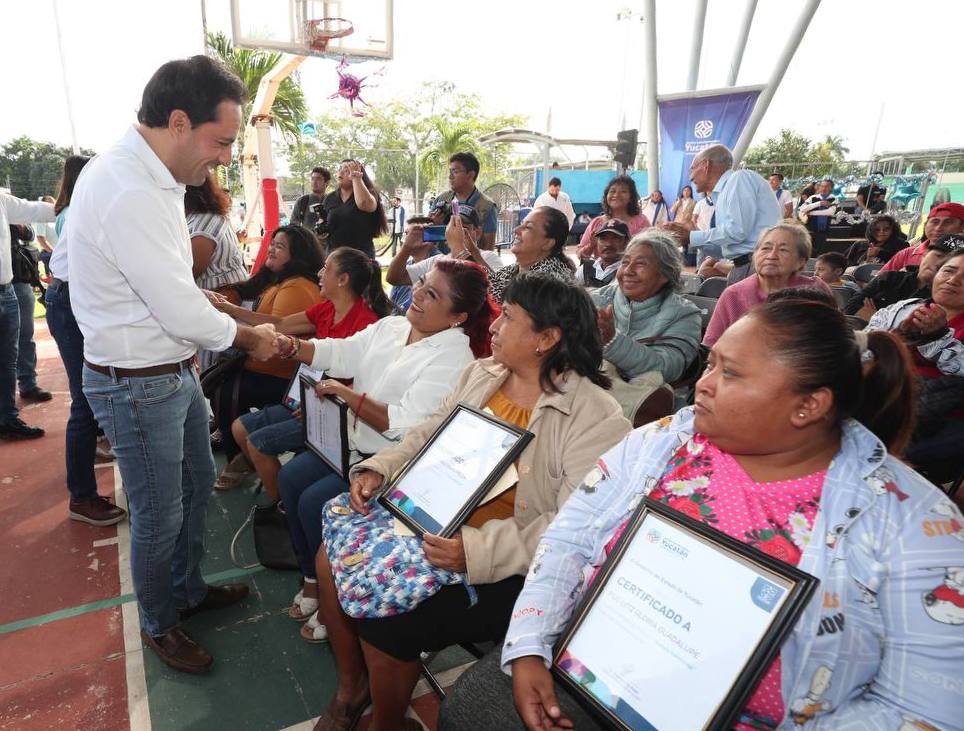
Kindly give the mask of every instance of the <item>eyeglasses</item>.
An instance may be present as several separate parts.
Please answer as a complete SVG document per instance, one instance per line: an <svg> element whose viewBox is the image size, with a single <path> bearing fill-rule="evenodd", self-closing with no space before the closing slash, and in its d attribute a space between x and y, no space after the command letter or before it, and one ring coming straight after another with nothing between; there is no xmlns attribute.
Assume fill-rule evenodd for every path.
<svg viewBox="0 0 964 731"><path fill-rule="evenodd" d="M452 176L466 173L466 169L453 168L449 168L448 172L450 176Z"/></svg>

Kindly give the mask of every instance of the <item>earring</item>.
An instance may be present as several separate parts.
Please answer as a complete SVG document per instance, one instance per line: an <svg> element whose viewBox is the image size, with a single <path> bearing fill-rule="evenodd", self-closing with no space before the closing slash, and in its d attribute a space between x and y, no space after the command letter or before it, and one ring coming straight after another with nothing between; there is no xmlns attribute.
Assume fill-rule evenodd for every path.
<svg viewBox="0 0 964 731"><path fill-rule="evenodd" d="M797 414L798 418L806 418L806 413L802 412L800 412Z"/></svg>
<svg viewBox="0 0 964 731"><path fill-rule="evenodd" d="M535 352L537 356L538 357L542 357L543 353L541 349L542 348L537 348Z"/></svg>

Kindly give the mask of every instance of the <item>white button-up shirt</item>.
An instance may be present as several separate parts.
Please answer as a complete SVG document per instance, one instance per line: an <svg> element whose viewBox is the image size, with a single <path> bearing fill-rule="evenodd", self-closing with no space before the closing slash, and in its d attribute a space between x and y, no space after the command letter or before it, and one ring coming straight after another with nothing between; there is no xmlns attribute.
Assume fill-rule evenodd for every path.
<svg viewBox="0 0 964 731"><path fill-rule="evenodd" d="M54 220L53 204L42 202L30 202L5 193L0 193L0 285L11 284L13 277L11 255L11 242L9 230L9 224L31 224L37 222L48 222Z"/></svg>
<svg viewBox="0 0 964 731"><path fill-rule="evenodd" d="M564 213L571 229L575 217L575 213L569 196L564 192L560 191L556 197L552 196L548 191L546 191L538 196L533 205L533 208L544 206L552 207Z"/></svg>
<svg viewBox="0 0 964 731"><path fill-rule="evenodd" d="M192 356L198 347L218 351L231 345L238 329L233 319L213 308L193 280L190 241L183 208L184 186L178 183L135 126L113 147L87 164L78 180L71 200L69 221L59 246L69 246L68 268L72 309L85 339L84 358L94 364L136 368L178 362Z"/></svg>
<svg viewBox="0 0 964 731"><path fill-rule="evenodd" d="M359 419L353 426L354 418L349 416L349 441L352 448L362 453L374 453L399 441L410 428L426 420L451 392L465 367L474 360L468 338L460 327L448 329L406 346L412 327L406 317L393 316L384 318L348 338L312 340L315 350L311 366L335 378L353 378L353 390L388 405L389 430L381 434Z"/></svg>

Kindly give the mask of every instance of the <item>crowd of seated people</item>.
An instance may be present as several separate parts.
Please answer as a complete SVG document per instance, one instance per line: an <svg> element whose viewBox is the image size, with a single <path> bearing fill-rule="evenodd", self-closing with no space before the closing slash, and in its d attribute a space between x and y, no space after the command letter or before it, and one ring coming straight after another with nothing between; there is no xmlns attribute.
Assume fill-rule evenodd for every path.
<svg viewBox="0 0 964 731"><path fill-rule="evenodd" d="M319 274L321 302L305 311L277 319L274 323L277 331L287 335L337 339L350 337L389 314L390 307L382 287L379 265L365 254L353 248L341 247L328 256ZM285 453L303 451L303 433L299 410L292 411L287 404L277 403L241 415L231 425L233 437L250 465L254 468L267 495L276 502L279 498L278 485L279 457ZM225 312L244 321L252 315L242 308L221 305ZM237 473L231 477L234 484L228 485L226 476L222 478L224 490L241 483L243 475Z"/></svg>
<svg viewBox="0 0 964 731"><path fill-rule="evenodd" d="M195 272L216 307L242 323L276 327L278 356L262 364L246 358L224 378L214 402L227 463L215 487L230 490L254 469L267 496L285 516L302 583L286 611L306 642L329 642L338 672L336 690L316 729L350 729L370 704L373 729L416 728L405 715L426 654L463 642L496 642L497 648L463 675L441 708L440 729L601 727L547 671L555 641L643 495L692 517L695 496L711 509L696 516L715 528L818 577L822 586L745 706L736 729L775 728L807 697L813 675L829 667L834 679L811 716L825 727L897 727L902 721L952 727L961 705L951 688L931 686L926 678L956 674L964 644L953 623L933 620L923 597L947 567L964 565L960 533L932 539L918 528L931 514L961 516L914 468L953 467L964 436L964 237L964 207L933 209L923 240L912 245L920 267L880 274L843 308L870 321L865 331L855 331L831 296L831 287L858 288L843 277L847 264L883 262L899 253L899 228L888 216L875 219L863 250L818 257L814 277L803 274L812 251L810 232L797 223L779 223L763 230L752 253L752 275L722 290L704 332L700 307L681 294L684 259L678 239L652 223L695 218L692 190L671 208L659 195L645 200L653 215L645 216L632 178L617 175L605 189L602 214L588 225L578 248L579 265L565 252L570 226L565 214L552 207L535 207L514 231L509 264L487 246L492 207L473 184L478 171L467 158L452 156L452 192L431 215L446 226L447 253L433 253L416 221L388 268L388 283L411 290L393 315L371 246L382 225L376 190L359 162L345 161L326 207L338 225L326 256L314 233L296 224L273 231L264 267L251 279L227 281L211 268L231 243L215 225L224 211L212 177L195 191ZM534 435L515 463L515 486L477 508L453 537L403 535L376 498L459 403L481 409ZM322 373L314 393L339 397L347 406L351 471L343 477L304 445L301 414L282 403L299 363ZM708 353L708 365L696 384L693 404L633 432L631 418L653 389L676 382ZM432 590L358 599L383 579L375 541ZM827 594L847 617L848 633L819 633ZM784 540L761 540L762 531L777 532ZM465 194L456 216L451 199Z"/></svg>
<svg viewBox="0 0 964 731"><path fill-rule="evenodd" d="M405 316L390 316L345 339L287 339L283 351L291 360L303 362L326 375L314 389L319 396L331 394L342 399L354 415L349 423L348 438L352 463L394 445L414 426L429 418L452 388L463 370L472 360L489 354L489 327L498 311L488 292L487 276L478 264L445 259L415 283L412 302ZM282 467L278 476L279 492L288 517L288 527L305 583L288 612L297 621L308 621L318 608L314 557L321 543L321 525L318 518L325 503L348 489L347 481L312 451L303 451ZM325 638L325 625L314 617L301 633L309 642ZM334 379L353 379L351 387Z"/></svg>

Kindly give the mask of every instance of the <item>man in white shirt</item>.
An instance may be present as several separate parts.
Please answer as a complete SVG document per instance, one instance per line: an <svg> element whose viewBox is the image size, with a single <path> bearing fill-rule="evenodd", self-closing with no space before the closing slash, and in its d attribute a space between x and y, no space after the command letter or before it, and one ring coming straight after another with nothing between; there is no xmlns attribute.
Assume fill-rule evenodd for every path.
<svg viewBox="0 0 964 731"><path fill-rule="evenodd" d="M532 207L548 206L561 211L566 217L571 229L575 218L575 213L569 196L561 190L562 183L560 178L554 177L549 180L547 191L537 197Z"/></svg>
<svg viewBox="0 0 964 731"><path fill-rule="evenodd" d="M628 226L622 221L618 219L610 219L595 233L594 237L599 255L596 259L587 258L582 260L574 275L575 282L590 288L598 288L608 285L614 280L618 268L621 262L630 237Z"/></svg>
<svg viewBox="0 0 964 731"><path fill-rule="evenodd" d="M76 185L61 246L67 245L71 307L84 337L83 391L114 449L130 508L131 570L140 612L141 636L166 664L182 672L205 673L214 659L181 629L178 621L197 612L227 606L245 598L247 585L207 586L201 575L207 502L216 476L208 434L208 411L193 362L198 348L222 350L234 345L263 360L276 352L273 326L246 327L214 309L193 281L190 241L183 209L184 185L201 185L218 164L229 165L247 94L243 83L222 65L202 55L163 64L145 87L137 122L116 145L86 165Z"/></svg>
<svg viewBox="0 0 964 731"><path fill-rule="evenodd" d="M17 365L20 331L20 305L14 286L11 253L10 224L28 225L34 222L54 221L53 205L43 202L29 202L5 193L0 193L0 439L13 440L38 438L44 436L44 429L37 427L30 427L19 418L19 411L16 404Z"/></svg>
<svg viewBox="0 0 964 731"><path fill-rule="evenodd" d="M783 218L790 218L792 215L794 199L790 192L782 188L784 177L781 173L774 173L769 176L768 181L770 186L773 191L777 201L781 208Z"/></svg>

